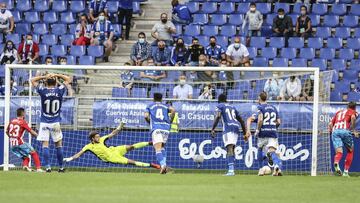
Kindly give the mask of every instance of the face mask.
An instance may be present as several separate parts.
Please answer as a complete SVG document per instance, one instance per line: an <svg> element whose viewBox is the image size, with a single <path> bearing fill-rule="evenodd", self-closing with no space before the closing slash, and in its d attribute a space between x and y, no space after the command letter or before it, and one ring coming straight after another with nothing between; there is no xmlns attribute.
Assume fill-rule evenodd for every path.
<svg viewBox="0 0 360 203"><path fill-rule="evenodd" d="M240 49L240 43L236 43L235 42L234 47L238 49L239 47Z"/></svg>
<svg viewBox="0 0 360 203"><path fill-rule="evenodd" d="M285 18L284 17L284 15L279 15L278 17L281 19Z"/></svg>
<svg viewBox="0 0 360 203"><path fill-rule="evenodd" d="M210 45L214 47L216 44L215 42L211 42Z"/></svg>
<svg viewBox="0 0 360 203"><path fill-rule="evenodd" d="M67 63L65 62L60 62L60 65L67 65Z"/></svg>
<svg viewBox="0 0 360 203"><path fill-rule="evenodd" d="M181 83L179 84L183 86L185 83L186 85L186 80L183 80L183 79L179 81Z"/></svg>
<svg viewBox="0 0 360 203"><path fill-rule="evenodd" d="M227 65L225 64L221 64L220 67L227 67Z"/></svg>
<svg viewBox="0 0 360 203"><path fill-rule="evenodd" d="M177 46L183 46L183 43L177 43Z"/></svg>
<svg viewBox="0 0 360 203"><path fill-rule="evenodd" d="M28 45L32 44L32 40L26 40L26 42Z"/></svg>
<svg viewBox="0 0 360 203"><path fill-rule="evenodd" d="M306 11L301 11L301 15L306 15Z"/></svg>
<svg viewBox="0 0 360 203"><path fill-rule="evenodd" d="M203 61L199 61L199 65L201 66L205 66L207 64Z"/></svg>
<svg viewBox="0 0 360 203"><path fill-rule="evenodd" d="M3 13L4 14L6 10L7 9L0 9L1 13Z"/></svg>
<svg viewBox="0 0 360 203"><path fill-rule="evenodd" d="M10 51L13 47L13 45L7 45L7 47Z"/></svg>
<svg viewBox="0 0 360 203"><path fill-rule="evenodd" d="M52 65L52 63L51 62L47 62L46 65Z"/></svg>
<svg viewBox="0 0 360 203"><path fill-rule="evenodd" d="M250 11L253 12L257 9L256 8L252 8L254 7L250 8Z"/></svg>
<svg viewBox="0 0 360 203"><path fill-rule="evenodd" d="M165 24L166 22L167 24L167 19L161 19L161 22Z"/></svg>
<svg viewBox="0 0 360 203"><path fill-rule="evenodd" d="M310 80L314 80L314 75L310 75Z"/></svg>
<svg viewBox="0 0 360 203"><path fill-rule="evenodd" d="M99 20L102 21L106 20L105 19L105 16L99 16Z"/></svg>
<svg viewBox="0 0 360 203"><path fill-rule="evenodd" d="M164 47L160 47L159 50L163 51L165 48Z"/></svg>
<svg viewBox="0 0 360 203"><path fill-rule="evenodd" d="M138 40L140 44L143 44L145 41L145 39L143 38L141 38Z"/></svg>
<svg viewBox="0 0 360 203"><path fill-rule="evenodd" d="M27 91L29 90L29 87L24 87L24 90Z"/></svg>

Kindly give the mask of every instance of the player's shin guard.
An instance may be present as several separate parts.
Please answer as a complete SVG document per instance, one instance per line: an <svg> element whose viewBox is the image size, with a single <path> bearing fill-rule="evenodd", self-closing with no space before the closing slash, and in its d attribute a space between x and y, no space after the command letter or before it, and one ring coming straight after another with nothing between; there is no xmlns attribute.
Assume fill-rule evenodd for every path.
<svg viewBox="0 0 360 203"><path fill-rule="evenodd" d="M229 172L234 172L234 155L227 155L228 169Z"/></svg>
<svg viewBox="0 0 360 203"><path fill-rule="evenodd" d="M47 147L43 147L43 161L46 168L50 168L49 158L50 156L49 148Z"/></svg>
<svg viewBox="0 0 360 203"><path fill-rule="evenodd" d="M157 152L156 151L156 156L158 163L162 166L160 167L165 167L166 165L166 161L161 151Z"/></svg>
<svg viewBox="0 0 360 203"><path fill-rule="evenodd" d="M57 147L56 150L58 164L61 169L63 166L63 152L62 147Z"/></svg>
<svg viewBox="0 0 360 203"><path fill-rule="evenodd" d="M274 163L275 166L276 164L279 168L280 170L282 166L282 162L278 155L277 156L276 152L271 152L271 157Z"/></svg>
<svg viewBox="0 0 360 203"><path fill-rule="evenodd" d="M335 156L334 157L334 163L337 164L339 163L342 157L343 153L341 152L336 152Z"/></svg>
<svg viewBox="0 0 360 203"><path fill-rule="evenodd" d="M34 161L36 168L36 169L40 169L41 167L41 165L39 157L37 152L32 152L30 153Z"/></svg>
<svg viewBox="0 0 360 203"><path fill-rule="evenodd" d="M139 167L150 167L150 164L148 163L141 162L135 161L135 165Z"/></svg>
<svg viewBox="0 0 360 203"><path fill-rule="evenodd" d="M132 145L135 149L137 149L145 147L149 145L149 142L138 142L140 143L136 143Z"/></svg>
<svg viewBox="0 0 360 203"><path fill-rule="evenodd" d="M28 157L24 157L23 160L22 165L28 167L29 166L30 158Z"/></svg>
<svg viewBox="0 0 360 203"><path fill-rule="evenodd" d="M353 157L353 151L348 151L347 154L345 161L345 163L344 170L347 171L348 171L352 163Z"/></svg>

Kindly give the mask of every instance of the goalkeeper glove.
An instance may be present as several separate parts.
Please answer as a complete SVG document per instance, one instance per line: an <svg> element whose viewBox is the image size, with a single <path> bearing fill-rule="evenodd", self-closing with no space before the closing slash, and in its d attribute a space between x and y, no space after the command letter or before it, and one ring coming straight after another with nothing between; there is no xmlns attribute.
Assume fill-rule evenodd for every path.
<svg viewBox="0 0 360 203"><path fill-rule="evenodd" d="M124 121L123 123L122 121L120 124L116 129L116 130L121 131L125 125Z"/></svg>
<svg viewBox="0 0 360 203"><path fill-rule="evenodd" d="M73 158L71 157L67 158L64 158L63 161L65 162L69 162L73 160Z"/></svg>

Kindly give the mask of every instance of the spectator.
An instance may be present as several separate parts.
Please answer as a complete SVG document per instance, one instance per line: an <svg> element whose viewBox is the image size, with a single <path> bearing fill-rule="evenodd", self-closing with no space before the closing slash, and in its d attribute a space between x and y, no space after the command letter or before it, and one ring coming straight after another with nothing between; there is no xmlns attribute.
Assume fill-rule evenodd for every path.
<svg viewBox="0 0 360 203"><path fill-rule="evenodd" d="M12 33L14 30L14 18L10 10L6 9L6 4L4 3L0 3L0 33L7 34Z"/></svg>
<svg viewBox="0 0 360 203"><path fill-rule="evenodd" d="M94 24L92 30L91 34L92 38L91 41L91 45L103 45L105 48L105 52L104 61L107 62L109 61L108 58L110 56L112 49L113 44L112 39L114 35L114 30L112 25L110 21L105 18L105 14L104 12L100 12L98 19Z"/></svg>
<svg viewBox="0 0 360 203"><path fill-rule="evenodd" d="M142 80L149 81L157 81L157 82L164 78L166 78L166 73L165 71L155 70L147 70L140 72L140 77ZM149 59L148 62L149 64ZM150 62L151 64L151 61Z"/></svg>
<svg viewBox="0 0 360 203"><path fill-rule="evenodd" d="M53 58L51 56L47 56L45 59L45 65L53 65Z"/></svg>
<svg viewBox="0 0 360 203"><path fill-rule="evenodd" d="M28 96L30 91L29 86L29 81L25 81L23 84L24 89L19 93L19 96Z"/></svg>
<svg viewBox="0 0 360 203"><path fill-rule="evenodd" d="M192 99L193 91L192 85L186 84L186 77L185 75L181 75L179 78L179 85L175 86L173 90L173 98L178 99L184 100L188 99Z"/></svg>
<svg viewBox="0 0 360 203"><path fill-rule="evenodd" d="M285 37L285 47L288 47L288 40L292 33L293 26L291 17L285 15L285 13L284 9L280 8L278 10L278 15L274 18L273 23L273 27L272 27L274 34L274 36L279 37Z"/></svg>
<svg viewBox="0 0 360 203"><path fill-rule="evenodd" d="M199 40L198 39L194 37L192 40L192 45L188 48L188 52L190 61L189 65L192 66L198 66L199 62L199 56L203 54L205 54L205 50L203 46L199 44Z"/></svg>
<svg viewBox="0 0 360 203"><path fill-rule="evenodd" d="M132 49L130 57L132 61L133 65L140 66L144 65L146 66L147 65L147 61L150 57L151 58L152 51L150 43L147 42L146 39L145 33L141 32L138 35L138 40L132 47Z"/></svg>
<svg viewBox="0 0 360 203"><path fill-rule="evenodd" d="M297 36L306 38L306 39L311 36L312 30L311 20L309 16L307 14L307 7L303 5L302 7L301 5L301 15L297 18L296 27L295 31L296 29Z"/></svg>
<svg viewBox="0 0 360 203"><path fill-rule="evenodd" d="M154 61L155 66L169 66L170 64L170 57L171 53L170 51L166 46L164 41L159 41L158 44L158 46L154 52L152 57Z"/></svg>
<svg viewBox="0 0 360 203"><path fill-rule="evenodd" d="M242 44L239 37L235 37L234 42L234 43L230 45L227 49L226 53L226 57L229 66L237 67L238 66L250 66L249 59L249 53L247 48Z"/></svg>
<svg viewBox="0 0 360 203"><path fill-rule="evenodd" d="M187 60L187 49L182 38L178 38L176 43L175 47L173 47L171 54L171 64L175 66L183 66L186 64Z"/></svg>
<svg viewBox="0 0 360 203"><path fill-rule="evenodd" d="M198 71L196 72L197 76L197 80L199 81L208 82L212 81L217 78L216 74L215 72L210 70L205 70L207 71ZM199 56L199 67L207 67L211 66L207 59L207 57L203 54Z"/></svg>
<svg viewBox="0 0 360 203"><path fill-rule="evenodd" d="M277 74L273 74L274 78L271 78L269 79L265 82L264 91L265 92L267 93L269 100L276 100L280 96L280 92L282 88L283 84L284 81L280 78L277 78Z"/></svg>
<svg viewBox="0 0 360 203"><path fill-rule="evenodd" d="M108 17L107 0L91 0L91 2L89 4L89 18L90 22L94 22L98 20L98 16L103 12L104 12L104 16Z"/></svg>
<svg viewBox="0 0 360 203"><path fill-rule="evenodd" d="M172 46L173 43L172 38L172 34L174 34L176 33L176 29L174 24L172 22L168 21L168 18L166 13L162 13L161 16L161 22L156 23L153 27L151 33L152 37L156 39L153 43L152 45L155 46L157 45L158 41L162 40L165 41L166 45L168 46Z"/></svg>
<svg viewBox="0 0 360 203"><path fill-rule="evenodd" d="M121 27L121 33L124 33L123 30L123 25L125 25L125 35L124 39L127 40L129 40L130 29L131 27L131 22L133 11L133 0L122 0L120 1L119 14L119 22L122 26ZM124 18L125 20L125 24L124 23Z"/></svg>
<svg viewBox="0 0 360 203"><path fill-rule="evenodd" d="M310 77L306 79L302 89L301 98L300 96L300 101L313 101L313 97L314 83L314 75L310 75Z"/></svg>
<svg viewBox="0 0 360 203"><path fill-rule="evenodd" d="M263 21L263 17L261 13L257 10L256 9L256 5L253 1L250 5L250 7L249 11L247 11L244 21L243 20L242 30L245 31L245 27L248 22L248 28L246 45L249 46L250 46L250 41L251 37L256 36L260 37L261 35L261 29Z"/></svg>
<svg viewBox="0 0 360 203"><path fill-rule="evenodd" d="M3 51L0 56L0 63L1 65L6 64L16 64L18 61L18 53L13 42L11 41L7 41L5 46L4 47Z"/></svg>
<svg viewBox="0 0 360 203"><path fill-rule="evenodd" d="M128 91L128 95L131 95L131 90L133 86L134 82L134 74L133 72L129 70L124 70L126 71L122 71L121 76L120 74L121 82L120 87L122 88L126 88ZM131 63L127 62L123 65L126 66L131 66Z"/></svg>
<svg viewBox="0 0 360 203"><path fill-rule="evenodd" d="M221 46L216 43L216 38L215 36L211 36L209 40L210 40L210 42L208 46L206 48L205 52L211 65L212 66L216 66L220 65L220 62L221 60L226 58L225 51Z"/></svg>
<svg viewBox="0 0 360 203"><path fill-rule="evenodd" d="M17 84L14 80L15 79L11 78L10 83L10 92L12 96L16 96L18 91ZM5 85L2 85L0 88L0 95L5 95Z"/></svg>
<svg viewBox="0 0 360 203"><path fill-rule="evenodd" d="M91 29L91 25L88 23L87 16L84 14L80 16L80 21L77 26L75 34L76 38L73 43L73 45L82 46L86 46L90 45L90 39Z"/></svg>
<svg viewBox="0 0 360 203"><path fill-rule="evenodd" d="M299 97L301 93L301 80L299 79L295 76L291 76L291 77L285 80L281 90L280 93L280 97L277 99L281 100L292 101L297 101L300 99Z"/></svg>
<svg viewBox="0 0 360 203"><path fill-rule="evenodd" d="M216 91L214 87L211 83L208 83L201 89L199 99L210 100L215 98L216 96Z"/></svg>
<svg viewBox="0 0 360 203"><path fill-rule="evenodd" d="M18 58L20 59L22 64L27 64L38 63L39 57L39 49L38 44L34 42L31 34L27 34L26 36L26 40L22 40L24 41L20 43L18 50Z"/></svg>
<svg viewBox="0 0 360 203"><path fill-rule="evenodd" d="M189 24L191 21L191 14L188 7L184 4L180 4L178 0L172 0L172 2L171 3L173 8L172 13L172 20L174 23L183 24Z"/></svg>

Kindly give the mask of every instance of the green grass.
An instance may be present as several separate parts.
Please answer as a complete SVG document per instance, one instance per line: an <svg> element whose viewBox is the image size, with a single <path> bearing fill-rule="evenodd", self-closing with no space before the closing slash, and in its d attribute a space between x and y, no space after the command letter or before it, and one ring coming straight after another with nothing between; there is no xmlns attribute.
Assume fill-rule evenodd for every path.
<svg viewBox="0 0 360 203"><path fill-rule="evenodd" d="M162 202L171 203L184 202L188 203L197 202L205 203L246 202L276 203L283 202L317 202L335 202L339 203L346 202L360 202L360 178L356 177L348 178L328 176L324 177L294 176L273 177L269 176L259 177L252 175L238 175L234 177L225 177L214 174L172 174L162 175L151 173L107 173L85 172L69 172L61 175L55 172L48 174L31 173L16 171L10 172L0 172L0 202L7 203L27 202L32 203L54 203L58 202L65 203L90 203L94 202L107 203L125 203L130 202L143 203Z"/></svg>

